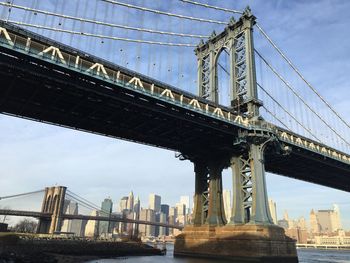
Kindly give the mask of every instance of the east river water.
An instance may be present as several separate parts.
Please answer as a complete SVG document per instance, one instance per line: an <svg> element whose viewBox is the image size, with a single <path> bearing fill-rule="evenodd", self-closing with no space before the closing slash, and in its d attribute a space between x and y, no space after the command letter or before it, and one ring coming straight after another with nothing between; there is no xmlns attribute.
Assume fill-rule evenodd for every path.
<svg viewBox="0 0 350 263"><path fill-rule="evenodd" d="M89 261L89 263L227 263L230 261L224 261L190 258L173 258L173 245L167 245L167 254L164 256L149 256L131 257L127 257L112 259L104 259ZM305 249L298 249L298 253L299 263L350 263L350 251L340 250L327 250Z"/></svg>

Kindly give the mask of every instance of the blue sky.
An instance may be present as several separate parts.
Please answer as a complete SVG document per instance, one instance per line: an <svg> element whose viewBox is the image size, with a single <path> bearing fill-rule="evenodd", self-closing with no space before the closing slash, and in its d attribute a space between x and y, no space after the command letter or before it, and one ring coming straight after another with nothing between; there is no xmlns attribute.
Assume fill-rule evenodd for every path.
<svg viewBox="0 0 350 263"><path fill-rule="evenodd" d="M162 195L162 202L172 205L179 201L181 195L193 195L194 187L193 167L190 162L176 159L173 152L33 122L6 116L0 114L0 180L1 192L0 196L34 190L57 184L67 186L72 191L96 203L100 203L105 197L110 196L115 202L132 190L139 195L143 206L147 206L149 192ZM249 3L259 23L289 57L306 77L348 122L350 122L350 76L350 29L350 1L344 1L220 1L216 0L210 4L241 10ZM191 92L196 92L195 73L191 69L196 62L192 49L187 50L170 48L163 49L114 41L106 41L101 47L101 39L83 39L42 31L41 33L108 59L116 63L138 70ZM350 230L350 194L340 191L279 176L267 174L268 195L277 203L279 219L286 208L291 218L303 216L307 218L311 209L330 209L333 203L339 204L343 225ZM105 6L103 10L95 13L90 5L85 10L82 6L78 15L137 26L141 21L143 26L166 30L209 35L213 29L219 31L222 27L213 25L188 22L179 22L174 19L145 14L119 7ZM188 15L227 21L230 15L185 4L175 0L165 1L138 0L132 2L137 4ZM61 0L57 6L51 1L45 1L44 5L37 1L33 1L15 0L14 3L59 12L63 11L75 15L75 10L81 0L70 1L72 8L66 8ZM98 30L107 35L118 34L127 37L150 39L146 33L121 32L106 28L92 27L84 24L84 30ZM230 171L226 170L224 174L224 188L229 189L231 184ZM163 41L178 41L198 43L198 40L163 37ZM21 21L44 23L40 19L28 14ZM66 20L64 26L75 28L80 26ZM256 38L256 47L264 50L265 45ZM11 203L12 207L28 205L24 202L20 204ZM135 63L135 54L141 57L140 62ZM0 6L0 14L4 18L5 13ZM13 19L17 19L21 15L13 13ZM318 110L323 110L320 104L315 104ZM345 136L350 136L349 130L344 130ZM150 61L155 61L156 65L153 69ZM178 65L179 61L186 61L182 65ZM52 25L58 22L49 20ZM162 68L171 70L162 72Z"/></svg>

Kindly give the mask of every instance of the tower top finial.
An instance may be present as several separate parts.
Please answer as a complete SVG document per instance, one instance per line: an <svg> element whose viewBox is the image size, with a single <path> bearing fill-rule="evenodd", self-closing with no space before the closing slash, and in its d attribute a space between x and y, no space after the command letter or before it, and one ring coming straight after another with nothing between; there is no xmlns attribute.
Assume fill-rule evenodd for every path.
<svg viewBox="0 0 350 263"><path fill-rule="evenodd" d="M213 30L213 31L209 37L209 39L211 39L215 37L217 35L215 30Z"/></svg>
<svg viewBox="0 0 350 263"><path fill-rule="evenodd" d="M235 24L236 22L235 18L232 16L230 19L228 24L231 26Z"/></svg>
<svg viewBox="0 0 350 263"><path fill-rule="evenodd" d="M249 5L246 5L248 6L244 9L243 14L243 15L248 16L252 16L252 14L251 9Z"/></svg>

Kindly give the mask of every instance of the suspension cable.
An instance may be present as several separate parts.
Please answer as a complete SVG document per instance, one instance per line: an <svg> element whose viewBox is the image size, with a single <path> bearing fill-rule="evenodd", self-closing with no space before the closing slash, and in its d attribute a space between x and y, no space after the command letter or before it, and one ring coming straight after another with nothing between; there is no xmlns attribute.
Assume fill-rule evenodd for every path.
<svg viewBox="0 0 350 263"><path fill-rule="evenodd" d="M97 207L90 205L86 202L84 202L84 201L69 194L66 195L70 197L71 197L73 201L75 201L80 205L88 209L95 210L99 212L102 212L107 214L111 214L111 212L109 211L104 210L98 207Z"/></svg>
<svg viewBox="0 0 350 263"><path fill-rule="evenodd" d="M18 25L25 26L42 29L53 31L66 33L84 36L87 36L97 38L116 40L121 41L132 42L148 44L159 45L178 47L190 47L192 48L198 46L194 44L184 43L173 43L167 42L153 41L134 39L119 37L95 34L85 32L81 32L64 29L58 28L50 27L39 25L26 23L12 20L10 20L9 23L17 24Z"/></svg>
<svg viewBox="0 0 350 263"><path fill-rule="evenodd" d="M118 24L114 24L100 21L96 21L91 19L77 17L60 14L43 10L36 9L28 7L16 5L11 5L12 8L39 13L46 15L48 15L62 18L67 19L90 23L100 25L106 26L114 28L120 28L124 29L137 31L157 34L166 35L185 37L194 38L207 38L210 36L205 35L189 34L173 32L156 30L144 28L140 28L122 25ZM8 3L0 3L0 5L5 6L10 6L10 4Z"/></svg>
<svg viewBox="0 0 350 263"><path fill-rule="evenodd" d="M111 0L100 0L102 1L113 4L123 6L129 8L135 9L147 12L150 12L162 15L165 15L178 18L191 20L201 22L211 23L227 25L227 22L215 20L200 18L188 16L177 14L166 12L159 10L134 5L125 3L119 1Z"/></svg>
<svg viewBox="0 0 350 263"><path fill-rule="evenodd" d="M322 96L306 79L291 61L282 51L267 34L261 27L258 23L256 25L259 30L262 34L268 41L276 50L288 64L297 74L306 84L321 100L345 125L349 128L350 128L350 126L347 122L347 121L342 118L338 113Z"/></svg>
<svg viewBox="0 0 350 263"><path fill-rule="evenodd" d="M264 88L258 83L257 82L257 86L269 97L286 113L295 121L305 130L312 136L317 140L320 142L322 141L317 137L317 136L312 133L311 129L306 127L297 119L279 102Z"/></svg>
<svg viewBox="0 0 350 263"><path fill-rule="evenodd" d="M265 58L255 49L254 50L255 52L262 60L271 70L288 88L292 91L295 96L299 98L304 105L313 113L330 129L342 140L349 146L350 146L350 143L349 143L332 127L313 109L308 105L306 101L302 98L292 86L287 82Z"/></svg>
<svg viewBox="0 0 350 263"><path fill-rule="evenodd" d="M74 198L75 198L79 199L83 201L91 206L99 209L98 205L97 205L86 199L76 194L71 191L67 191L69 195L73 197Z"/></svg>
<svg viewBox="0 0 350 263"><path fill-rule="evenodd" d="M24 193L20 194L6 196L0 197L0 201L1 200L12 198L19 197L32 194L43 192L46 190L42 189L40 190L29 192Z"/></svg>
<svg viewBox="0 0 350 263"><path fill-rule="evenodd" d="M290 128L282 121L275 115L277 114L275 114L269 110L263 105L262 108L264 108L267 113L268 113L272 116L283 126L287 129L287 130L292 131L291 128Z"/></svg>
<svg viewBox="0 0 350 263"><path fill-rule="evenodd" d="M75 200L79 202L77 203L84 204L85 204L85 208L87 206L91 209L92 209L106 213L111 214L111 211L108 211L101 208L97 205L82 197L70 191L69 191L68 195L72 197Z"/></svg>
<svg viewBox="0 0 350 263"><path fill-rule="evenodd" d="M225 8L211 5L194 1L186 0L179 0L179 1L195 5L204 7L221 11L228 12L232 13L243 14L243 12L238 10L230 9Z"/></svg>

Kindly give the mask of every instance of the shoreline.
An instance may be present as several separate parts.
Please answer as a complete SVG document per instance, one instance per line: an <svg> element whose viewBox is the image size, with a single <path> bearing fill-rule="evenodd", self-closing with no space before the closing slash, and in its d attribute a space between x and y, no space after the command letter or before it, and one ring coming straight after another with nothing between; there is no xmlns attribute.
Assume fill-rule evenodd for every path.
<svg viewBox="0 0 350 263"><path fill-rule="evenodd" d="M95 259L124 257L131 256L141 256L164 255L164 250L152 247L152 246L142 243L133 241L115 241L93 240L52 239L38 238L34 236L33 238L24 238L19 234L10 233L1 237L0 238L0 261L5 263L8 262L28 262L57 263L66 263L87 262Z"/></svg>

